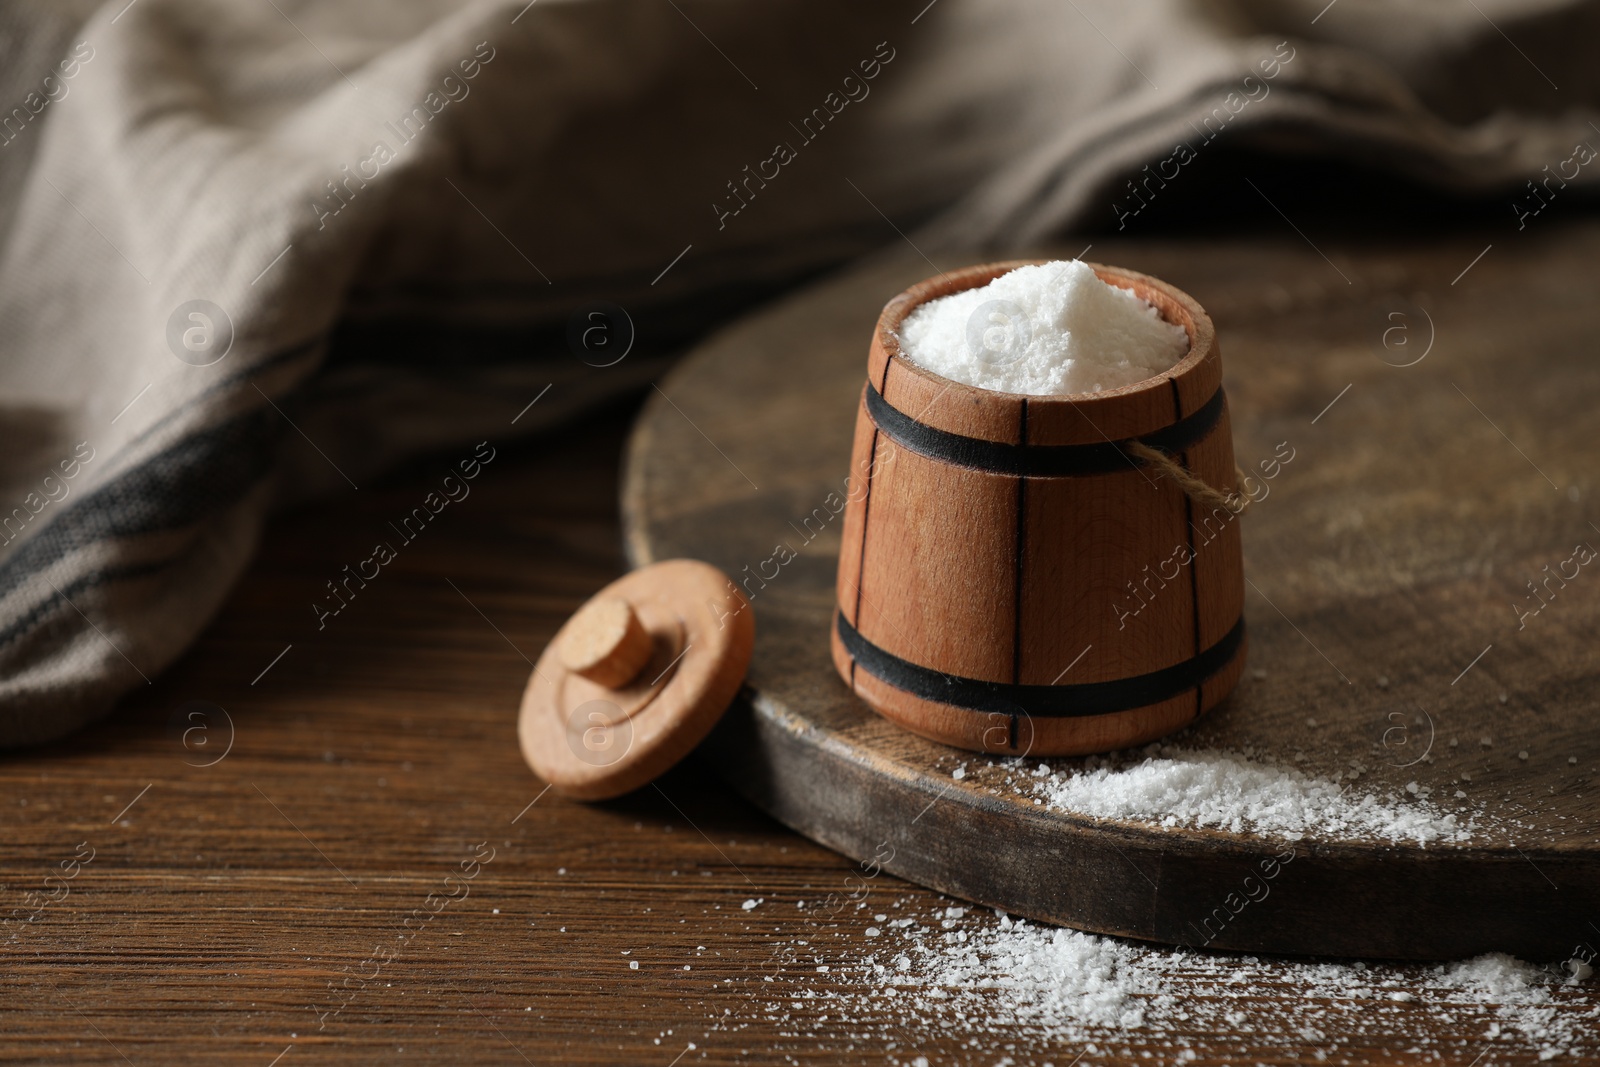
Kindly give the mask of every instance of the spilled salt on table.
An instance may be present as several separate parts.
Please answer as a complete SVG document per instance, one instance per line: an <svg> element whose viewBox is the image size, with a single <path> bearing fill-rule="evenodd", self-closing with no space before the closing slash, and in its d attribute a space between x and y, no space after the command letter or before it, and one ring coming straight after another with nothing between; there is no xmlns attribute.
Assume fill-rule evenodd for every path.
<svg viewBox="0 0 1600 1067"><path fill-rule="evenodd" d="M923 303L902 321L899 332L902 353L914 363L953 381L999 391L1032 395L1058 395L1095 392L1140 382L1172 367L1188 352L1189 337L1183 328L1164 321L1153 306L1129 290L1103 283L1087 264L1075 260L1020 267L982 286Z"/></svg>
<svg viewBox="0 0 1600 1067"><path fill-rule="evenodd" d="M1336 963L1279 960L1146 945L1011 919L1003 913L959 906L907 907L904 898L888 906L903 915L881 925L870 942L843 937L824 950L816 928L801 928L793 939L780 936L765 975L750 990L760 1014L809 1049L824 1048L828 1039L842 1039L857 1049L878 1043L892 1063L914 1065L937 1046L970 1050L998 1044L1031 1064L1050 1059L1062 1067L1080 1052L1100 1052L1097 1042L1159 1050L1159 1062L1183 1063L1196 1059L1271 1059L1269 1048L1294 1056L1310 1047L1318 1061L1343 1064L1373 1048L1403 1047L1419 1061L1466 1064L1491 1046L1499 1054L1540 1060L1600 1053L1600 1008L1583 984L1593 970L1581 961L1541 968L1500 953L1444 965ZM712 1029L743 1030L747 1016L713 1022ZM1078 1046L1055 1060L1065 1041ZM954 1062L995 1063L981 1058Z"/></svg>

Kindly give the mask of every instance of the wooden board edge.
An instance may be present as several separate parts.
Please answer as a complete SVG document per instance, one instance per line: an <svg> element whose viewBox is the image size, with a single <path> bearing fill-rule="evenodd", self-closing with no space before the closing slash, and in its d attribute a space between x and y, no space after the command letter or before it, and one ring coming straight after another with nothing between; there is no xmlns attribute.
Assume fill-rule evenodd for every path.
<svg viewBox="0 0 1600 1067"><path fill-rule="evenodd" d="M658 388L640 408L624 447L621 462L619 509L624 554L630 567L636 569L656 562L647 537L645 472L658 411L665 403Z"/></svg>
<svg viewBox="0 0 1600 1067"><path fill-rule="evenodd" d="M1581 858L1533 866L1514 854L1456 849L1404 857L1339 845L1299 845L1285 861L1282 843L1220 835L1212 848L1174 847L1171 838L1142 828L1053 815L1021 818L1025 847L999 858L987 844L984 820L1019 820L999 802L968 792L953 802L933 779L886 773L861 752L830 738L819 743L810 724L746 689L698 752L710 769L758 807L796 832L862 865L840 884L844 892L881 870L954 897L1028 919L1141 941L1232 952L1330 958L1452 961L1498 950L1541 962L1566 959L1599 902L1592 890L1600 868ZM1503 899L1509 884L1526 905L1507 931L1491 937L1475 925L1438 919ZM1387 927L1393 951L1378 958L1370 950L1374 925ZM1209 904L1185 907L1164 885ZM1278 856L1276 873L1266 878L1262 862ZM810 796L804 806L785 802L793 794ZM972 849L965 862L949 862L964 847ZM1546 878L1555 877L1568 892L1554 892ZM806 779L776 786L782 774Z"/></svg>

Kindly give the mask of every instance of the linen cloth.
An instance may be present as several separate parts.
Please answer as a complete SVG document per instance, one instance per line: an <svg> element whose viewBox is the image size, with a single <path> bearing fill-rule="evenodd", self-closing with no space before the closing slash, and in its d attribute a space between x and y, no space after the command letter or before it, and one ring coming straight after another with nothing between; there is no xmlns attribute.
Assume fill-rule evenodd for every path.
<svg viewBox="0 0 1600 1067"><path fill-rule="evenodd" d="M1075 227L1128 228L1153 196L1219 147L1356 162L1452 192L1503 196L1511 230L1594 183L1600 70L1586 53L1600 26L1600 4L1567 0L1386 3L1373 0L916 0L910 4L715 0L13 0L0 18L0 744L30 744L66 735L157 675L195 638L249 562L271 508L350 491L411 456L544 431L658 376L674 349L741 303L892 241L1003 251ZM624 307L640 328L634 352L610 367L576 357L566 326L597 299Z"/></svg>

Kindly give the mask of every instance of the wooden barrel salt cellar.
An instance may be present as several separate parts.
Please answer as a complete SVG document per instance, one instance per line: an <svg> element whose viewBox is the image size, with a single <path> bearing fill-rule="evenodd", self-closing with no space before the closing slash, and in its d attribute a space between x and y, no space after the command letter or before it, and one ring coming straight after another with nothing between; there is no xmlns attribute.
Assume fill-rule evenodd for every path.
<svg viewBox="0 0 1600 1067"><path fill-rule="evenodd" d="M1016 755L1076 755L1145 743L1183 726L1219 703L1237 683L1245 658L1242 555L1238 516L1196 502L1172 479L1127 450L1133 440L1165 452L1209 485L1227 493L1235 486L1234 451L1214 327L1203 309L1189 295L1144 274L1093 265L1102 281L1135 292L1189 334L1190 352L1168 371L1131 386L1066 396L1023 396L953 382L909 362L896 340L901 321L921 303L990 282L1024 261L966 268L916 285L887 303L874 331L855 435L832 639L833 662L848 685L881 715L923 736L968 749Z"/></svg>

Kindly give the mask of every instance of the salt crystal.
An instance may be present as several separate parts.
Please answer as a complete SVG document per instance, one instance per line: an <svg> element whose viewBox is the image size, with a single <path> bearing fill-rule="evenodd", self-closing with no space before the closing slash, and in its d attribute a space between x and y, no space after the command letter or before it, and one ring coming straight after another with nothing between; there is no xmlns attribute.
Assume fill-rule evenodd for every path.
<svg viewBox="0 0 1600 1067"><path fill-rule="evenodd" d="M903 320L899 333L903 354L913 362L945 378L983 388L1030 395L1089 393L1135 384L1167 370L1184 357L1190 344L1186 329L1164 321L1153 306L1129 290L1103 283L1088 265L1073 259L1017 268L983 286L924 303Z"/></svg>

